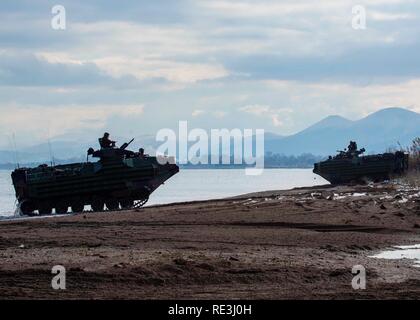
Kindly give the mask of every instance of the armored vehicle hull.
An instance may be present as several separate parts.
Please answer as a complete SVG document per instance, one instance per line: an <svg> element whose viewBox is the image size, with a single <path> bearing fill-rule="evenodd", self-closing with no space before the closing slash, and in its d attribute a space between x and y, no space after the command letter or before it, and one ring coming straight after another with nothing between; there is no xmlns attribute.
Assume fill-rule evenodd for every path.
<svg viewBox="0 0 420 320"><path fill-rule="evenodd" d="M54 208L56 213L61 214L67 213L69 209L73 212L82 212L85 205L90 205L94 211L101 211L105 209L114 210L142 206L148 199L150 194L168 179L179 171L178 166L169 158L164 158L159 161L156 157L138 156L134 152L117 149L96 151L96 156L102 158L97 162L76 163L67 165L51 166L44 165L34 168L26 168L16 169L12 174L12 178L21 213L28 215L41 214L39 215L51 214Z"/></svg>
<svg viewBox="0 0 420 320"><path fill-rule="evenodd" d="M400 174L407 170L408 166L408 155L402 152L397 152L395 153L387 153L375 155L363 156L339 156L314 164L313 172L321 176L332 184L342 184L354 182L363 182L372 181L377 182L387 180L394 174Z"/></svg>

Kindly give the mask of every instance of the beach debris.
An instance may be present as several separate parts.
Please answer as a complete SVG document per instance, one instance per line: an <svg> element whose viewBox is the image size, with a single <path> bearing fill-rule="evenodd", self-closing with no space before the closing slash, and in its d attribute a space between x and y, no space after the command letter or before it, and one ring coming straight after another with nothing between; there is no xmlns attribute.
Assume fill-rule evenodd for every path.
<svg viewBox="0 0 420 320"><path fill-rule="evenodd" d="M114 264L114 266L112 267L117 268L123 268L124 266L124 264L122 263L117 263L119 264Z"/></svg>
<svg viewBox="0 0 420 320"><path fill-rule="evenodd" d="M247 205L258 203L258 201L251 198L250 198L246 200L242 203L242 204L246 206Z"/></svg>
<svg viewBox="0 0 420 320"><path fill-rule="evenodd" d="M409 200L410 199L415 198L420 198L420 192L416 192L418 193L408 195Z"/></svg>
<svg viewBox="0 0 420 320"><path fill-rule="evenodd" d="M356 193L354 193L350 196L357 197L362 197L367 196L367 193L366 192L360 193L354 192Z"/></svg>
<svg viewBox="0 0 420 320"><path fill-rule="evenodd" d="M379 198L381 200L386 200L393 199L393 197L389 195L386 195Z"/></svg>
<svg viewBox="0 0 420 320"><path fill-rule="evenodd" d="M322 199L322 193L320 192L312 192L311 195L312 198L317 199Z"/></svg>
<svg viewBox="0 0 420 320"><path fill-rule="evenodd" d="M344 199L348 196L337 194L338 193L334 193L333 196L333 200L337 200Z"/></svg>
<svg viewBox="0 0 420 320"><path fill-rule="evenodd" d="M344 194L334 193L333 196L333 200L338 200L345 199L349 197L365 197L369 195L365 192L361 193L362 192L355 192L353 193L342 193Z"/></svg>

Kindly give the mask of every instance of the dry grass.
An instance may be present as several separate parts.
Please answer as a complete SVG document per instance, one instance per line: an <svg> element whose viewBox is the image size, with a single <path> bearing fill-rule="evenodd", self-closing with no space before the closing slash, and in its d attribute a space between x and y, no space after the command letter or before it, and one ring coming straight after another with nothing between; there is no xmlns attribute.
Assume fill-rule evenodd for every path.
<svg viewBox="0 0 420 320"><path fill-rule="evenodd" d="M402 177L401 178L400 180L404 183L405 183L413 187L415 187L420 188L420 172L415 170L410 170L412 171L408 171L407 174Z"/></svg>
<svg viewBox="0 0 420 320"><path fill-rule="evenodd" d="M409 163L409 169L405 176L401 179L405 182L411 186L418 187L420 187L420 138L415 138L412 145L408 150L410 154Z"/></svg>

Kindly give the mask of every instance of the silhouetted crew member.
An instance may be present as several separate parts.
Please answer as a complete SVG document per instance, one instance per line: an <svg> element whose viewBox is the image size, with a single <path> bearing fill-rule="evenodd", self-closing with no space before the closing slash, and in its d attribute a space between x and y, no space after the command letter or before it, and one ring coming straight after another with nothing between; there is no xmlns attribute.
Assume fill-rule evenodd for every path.
<svg viewBox="0 0 420 320"><path fill-rule="evenodd" d="M109 133L105 132L102 138L99 139L99 141L101 148L110 148L115 147L115 144L116 142L109 139Z"/></svg>
<svg viewBox="0 0 420 320"><path fill-rule="evenodd" d="M348 151L349 153L353 153L357 151L357 146L356 142L352 141L350 141L350 143L348 147Z"/></svg>

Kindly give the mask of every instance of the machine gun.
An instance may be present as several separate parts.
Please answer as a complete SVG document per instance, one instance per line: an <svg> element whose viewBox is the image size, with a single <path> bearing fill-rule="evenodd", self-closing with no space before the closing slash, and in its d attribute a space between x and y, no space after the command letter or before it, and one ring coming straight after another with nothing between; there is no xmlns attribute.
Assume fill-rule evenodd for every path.
<svg viewBox="0 0 420 320"><path fill-rule="evenodd" d="M125 144L121 145L119 149L124 150L134 141L134 138L132 139L127 143L123 143Z"/></svg>
<svg viewBox="0 0 420 320"><path fill-rule="evenodd" d="M358 156L362 154L366 151L365 148L363 148L359 150L356 150L355 154L357 155L355 156Z"/></svg>
<svg viewBox="0 0 420 320"><path fill-rule="evenodd" d="M134 138L127 143L122 144L119 148L101 148L100 150L96 150L96 152L93 148L89 148L87 152L87 161L88 163L88 159L89 155L90 155L96 158L107 159L129 157L133 156L135 154L133 151L127 150L126 149L134 140Z"/></svg>
<svg viewBox="0 0 420 320"><path fill-rule="evenodd" d="M361 148L360 150L356 150L352 151L346 149L346 148L343 150L337 150L337 154L338 153L333 159L340 159L357 157L362 154L366 151L365 148Z"/></svg>

